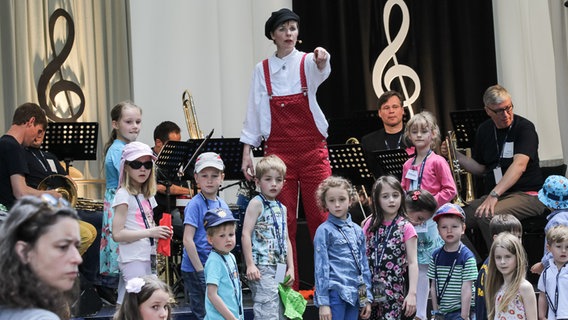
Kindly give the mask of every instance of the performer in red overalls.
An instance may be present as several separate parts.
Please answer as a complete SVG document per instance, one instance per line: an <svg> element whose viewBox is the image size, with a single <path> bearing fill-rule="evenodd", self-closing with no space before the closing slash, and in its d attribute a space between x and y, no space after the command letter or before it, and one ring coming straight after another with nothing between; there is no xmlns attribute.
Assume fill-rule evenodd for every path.
<svg viewBox="0 0 568 320"><path fill-rule="evenodd" d="M254 168L251 156L251 146L256 147L265 139L264 151L266 155L275 154L283 160L287 167L286 179L282 192L278 198L287 209L289 235L293 249L295 276L294 288L298 290L299 282L296 249L296 223L299 193L301 189L302 202L312 240L319 225L326 220L327 215L318 208L315 198L315 192L319 183L331 174L326 141L328 124L326 119L316 100L317 87L326 80L331 71L329 54L324 48L318 47L311 53L299 52L295 47L298 40L299 26L299 16L286 8L272 13L265 25L265 36L275 43L277 49L274 55L256 65L253 75L246 118L240 140L244 145L242 163L242 170L248 181L254 177Z"/></svg>

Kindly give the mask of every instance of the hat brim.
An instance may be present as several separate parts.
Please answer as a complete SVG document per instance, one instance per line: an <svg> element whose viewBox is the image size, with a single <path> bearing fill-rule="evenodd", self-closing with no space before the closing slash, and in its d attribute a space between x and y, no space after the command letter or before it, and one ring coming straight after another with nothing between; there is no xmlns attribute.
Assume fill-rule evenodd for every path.
<svg viewBox="0 0 568 320"><path fill-rule="evenodd" d="M549 208L558 209L564 209L568 208L568 200L558 201L553 200L549 198L544 194L544 190L542 188L538 193L538 197L539 201Z"/></svg>

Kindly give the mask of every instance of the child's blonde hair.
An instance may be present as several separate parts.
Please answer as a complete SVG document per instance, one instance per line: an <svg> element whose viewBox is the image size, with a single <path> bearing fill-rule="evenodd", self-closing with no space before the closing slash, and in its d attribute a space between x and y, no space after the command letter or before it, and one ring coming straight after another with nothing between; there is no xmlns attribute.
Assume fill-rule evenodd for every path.
<svg viewBox="0 0 568 320"><path fill-rule="evenodd" d="M141 184L140 190L138 190L134 187L132 183L132 179L129 174L129 170L124 169L124 173L123 181L120 182L120 186L126 189L129 194L136 195L140 192L147 199L155 195L157 191L157 186L155 168L155 163L151 170L150 174L145 182ZM128 162L126 162L124 166L128 166Z"/></svg>
<svg viewBox="0 0 568 320"><path fill-rule="evenodd" d="M400 206L398 210L398 215L407 218L406 212L406 208L404 199L405 193L399 180L393 176L387 175L389 176L382 176L377 179L373 186L372 193L372 211L373 213L370 226L368 230L371 232L373 232L377 230L384 220L384 214L383 210L380 205L380 197L382 190L385 185L389 186L400 193Z"/></svg>
<svg viewBox="0 0 568 320"><path fill-rule="evenodd" d="M546 240L548 245L552 245L555 243L561 243L567 241L568 241L568 226L564 225L558 225L549 229L547 233L546 234Z"/></svg>
<svg viewBox="0 0 568 320"><path fill-rule="evenodd" d="M319 185L316 191L316 197L319 207L326 211L326 206L325 199L327 191L332 188L342 188L346 190L348 194L350 202L354 202L355 198L352 185L347 179L342 177L336 176L330 176L322 181Z"/></svg>
<svg viewBox="0 0 568 320"><path fill-rule="evenodd" d="M431 112L424 111L415 115L407 122L405 131L404 135L407 141L411 141L410 137L410 133L413 128L426 128L432 132L432 139L430 147L433 150L438 153L441 142L441 136L440 131L435 118Z"/></svg>
<svg viewBox="0 0 568 320"><path fill-rule="evenodd" d="M122 304L115 314L112 320L134 320L143 319L139 308L141 304L150 298L155 291L160 290L164 291L170 296L170 300L167 306L168 314L167 319L171 319L171 304L174 301L172 292L169 286L161 280L156 275L147 275L140 278L145 282L138 293L132 292L126 292L124 299Z"/></svg>
<svg viewBox="0 0 568 320"><path fill-rule="evenodd" d="M517 236L507 232L501 232L495 239L491 247L485 285L485 299L487 307L488 319L493 319L495 314L499 311L504 311L519 292L520 285L524 281L527 269L527 257L521 242ZM495 303L495 296L504 283L503 274L497 269L495 259L495 250L499 247L503 248L515 256L516 266L512 280L499 303L499 307L497 311Z"/></svg>
<svg viewBox="0 0 568 320"><path fill-rule="evenodd" d="M269 155L264 157L256 164L255 169L255 176L259 181L265 173L266 174L269 170L274 170L280 173L284 178L286 174L286 165L278 156L274 155Z"/></svg>
<svg viewBox="0 0 568 320"><path fill-rule="evenodd" d="M495 236L503 232L517 233L522 235L523 231L522 225L520 221L514 216L510 214L497 214L490 220L489 227L491 235Z"/></svg>

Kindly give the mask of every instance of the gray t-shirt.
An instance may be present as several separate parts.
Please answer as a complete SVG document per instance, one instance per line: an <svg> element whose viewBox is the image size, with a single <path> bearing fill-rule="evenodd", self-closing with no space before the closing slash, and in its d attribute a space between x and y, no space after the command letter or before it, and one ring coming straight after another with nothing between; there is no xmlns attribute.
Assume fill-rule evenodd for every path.
<svg viewBox="0 0 568 320"><path fill-rule="evenodd" d="M42 309L16 309L8 308L0 306L0 320L19 320L23 319L30 320L60 320L60 318L55 314L49 311Z"/></svg>

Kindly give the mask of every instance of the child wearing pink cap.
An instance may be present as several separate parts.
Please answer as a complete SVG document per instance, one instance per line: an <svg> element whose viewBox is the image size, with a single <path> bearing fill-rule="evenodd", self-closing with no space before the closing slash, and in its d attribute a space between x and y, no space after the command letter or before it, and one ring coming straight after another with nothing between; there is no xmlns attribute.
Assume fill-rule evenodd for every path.
<svg viewBox="0 0 568 320"><path fill-rule="evenodd" d="M119 188L116 193L112 207L115 213L112 225L112 237L118 244L118 260L121 273L119 283L117 304L122 304L125 292L125 284L130 279L156 273L156 249L157 239L167 239L171 237L172 231L169 227L161 226L155 226L153 216L153 209L156 205L154 197L156 190L156 182L154 164L156 158L148 145L135 141L124 146L120 163Z"/></svg>

